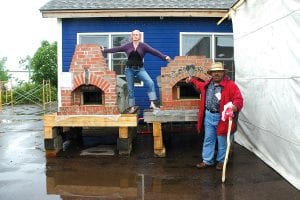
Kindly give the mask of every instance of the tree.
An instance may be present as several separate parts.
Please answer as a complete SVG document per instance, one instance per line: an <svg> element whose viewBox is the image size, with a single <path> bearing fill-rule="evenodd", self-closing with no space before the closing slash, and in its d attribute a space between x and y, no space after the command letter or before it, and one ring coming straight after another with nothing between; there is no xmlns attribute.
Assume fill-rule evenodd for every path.
<svg viewBox="0 0 300 200"><path fill-rule="evenodd" d="M10 76L8 75L8 71L6 69L5 64L7 60L7 59L8 58L4 57L0 59L0 81L6 81L8 80Z"/></svg>
<svg viewBox="0 0 300 200"><path fill-rule="evenodd" d="M19 66L23 68L22 69L28 70L29 76L30 80L31 78L31 73L32 69L31 65L32 61L31 61L32 59L28 54L25 58L21 58L19 61Z"/></svg>
<svg viewBox="0 0 300 200"><path fill-rule="evenodd" d="M33 73L32 71L32 76L31 78L33 82L37 84L41 84L43 80L50 80L51 84L52 85L56 87L57 87L57 43L55 42L51 44L47 41L43 41L42 40L41 45L35 53L31 61L31 66Z"/></svg>

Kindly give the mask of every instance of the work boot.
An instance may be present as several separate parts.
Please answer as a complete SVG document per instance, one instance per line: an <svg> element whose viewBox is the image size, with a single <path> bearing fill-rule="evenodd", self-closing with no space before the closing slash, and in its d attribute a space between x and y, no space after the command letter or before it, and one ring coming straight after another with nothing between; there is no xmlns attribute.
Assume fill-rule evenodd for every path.
<svg viewBox="0 0 300 200"><path fill-rule="evenodd" d="M203 162L196 164L196 167L199 169L203 169L208 168L213 166L215 165L209 165Z"/></svg>
<svg viewBox="0 0 300 200"><path fill-rule="evenodd" d="M215 169L219 171L223 169L223 163L217 163L216 167L217 168Z"/></svg>

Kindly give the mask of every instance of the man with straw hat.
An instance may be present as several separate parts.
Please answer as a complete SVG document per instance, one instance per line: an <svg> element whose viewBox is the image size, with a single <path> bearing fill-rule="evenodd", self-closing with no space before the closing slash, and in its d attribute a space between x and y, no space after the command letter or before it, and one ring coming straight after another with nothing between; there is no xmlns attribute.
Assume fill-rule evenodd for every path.
<svg viewBox="0 0 300 200"><path fill-rule="evenodd" d="M205 132L202 153L202 161L195 166L200 169L211 167L216 165L216 170L222 170L225 158L227 142L226 143L226 138L228 127L228 118L222 118L226 121L221 120L222 114L228 108L232 110L234 114L233 122L232 122L230 139L233 140L233 134L236 130L238 113L243 108L243 98L239 88L234 81L230 80L228 76L224 75L226 70L221 62L217 62L212 64L211 68L206 72L212 76L210 80L203 82L193 77L189 76L185 81L194 85L201 93L201 98L199 110L197 128L199 133ZM217 150L215 147L217 143Z"/></svg>

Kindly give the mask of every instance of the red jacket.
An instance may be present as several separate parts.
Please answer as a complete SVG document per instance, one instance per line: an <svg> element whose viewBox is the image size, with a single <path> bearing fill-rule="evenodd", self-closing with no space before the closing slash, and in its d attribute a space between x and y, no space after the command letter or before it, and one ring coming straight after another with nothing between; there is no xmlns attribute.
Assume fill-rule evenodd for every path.
<svg viewBox="0 0 300 200"><path fill-rule="evenodd" d="M237 108L238 111L234 113L235 116L232 123L231 133L234 133L236 131L238 112L242 109L243 105L243 98L241 93L237 85L231 80L229 80L225 75L223 79L220 83L220 85L224 87L223 88L221 93L220 108L219 107L220 115L220 120L217 129L217 135L227 135L228 125L228 118L225 122L221 120L222 114L223 108L224 110L224 105L231 101ZM211 79L207 81L203 82L202 82L195 78L193 78L189 81L201 92L201 99L199 108L197 128L199 132L203 132L203 125L205 109L206 92L206 88L210 82L212 80Z"/></svg>

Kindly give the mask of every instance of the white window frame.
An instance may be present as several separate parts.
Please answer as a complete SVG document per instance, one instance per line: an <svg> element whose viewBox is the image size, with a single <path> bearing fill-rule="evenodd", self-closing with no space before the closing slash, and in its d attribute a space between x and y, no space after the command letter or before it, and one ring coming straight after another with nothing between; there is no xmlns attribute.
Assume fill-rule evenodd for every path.
<svg viewBox="0 0 300 200"><path fill-rule="evenodd" d="M210 44L211 46L211 50L210 55L211 53L211 58L214 62L215 60L215 37L218 36L227 36L225 35L233 36L233 34L232 33L228 33L212 32L180 32L180 37L179 54L181 56L183 56L182 49L183 45L182 42L182 36L185 35L198 35L207 36L211 36L211 40Z"/></svg>

